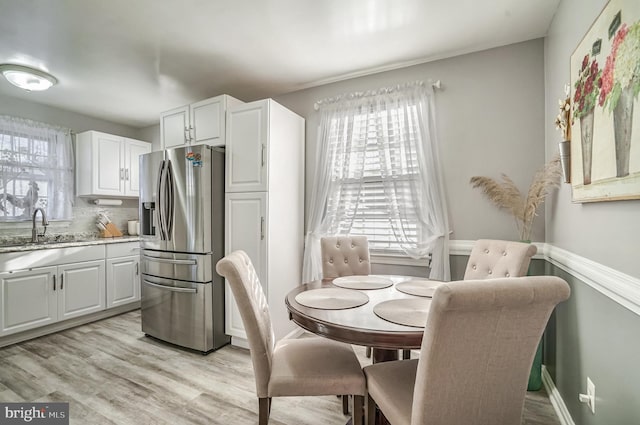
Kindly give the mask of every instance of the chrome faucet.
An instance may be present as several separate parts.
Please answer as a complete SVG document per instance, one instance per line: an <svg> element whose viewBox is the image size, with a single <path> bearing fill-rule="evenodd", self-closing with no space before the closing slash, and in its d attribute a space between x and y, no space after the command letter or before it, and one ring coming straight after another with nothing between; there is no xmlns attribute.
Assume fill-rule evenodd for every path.
<svg viewBox="0 0 640 425"><path fill-rule="evenodd" d="M50 224L47 220L45 210L39 207L34 210L32 217L32 243L38 243L38 237L44 237L47 227ZM36 217L39 210L42 216L42 224L44 227L43 231L40 235L37 231L36 226Z"/></svg>

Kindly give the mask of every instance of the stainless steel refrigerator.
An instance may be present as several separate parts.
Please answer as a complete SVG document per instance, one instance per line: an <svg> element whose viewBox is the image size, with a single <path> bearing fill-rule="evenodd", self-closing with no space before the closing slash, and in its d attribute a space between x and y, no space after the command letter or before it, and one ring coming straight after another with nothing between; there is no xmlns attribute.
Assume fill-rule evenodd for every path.
<svg viewBox="0 0 640 425"><path fill-rule="evenodd" d="M201 145L172 149L141 155L140 160L140 226L142 283L141 300L142 331L148 335L167 342L203 352L217 349L229 343L230 339L224 332L224 279L215 272L215 264L224 254L224 149Z"/></svg>

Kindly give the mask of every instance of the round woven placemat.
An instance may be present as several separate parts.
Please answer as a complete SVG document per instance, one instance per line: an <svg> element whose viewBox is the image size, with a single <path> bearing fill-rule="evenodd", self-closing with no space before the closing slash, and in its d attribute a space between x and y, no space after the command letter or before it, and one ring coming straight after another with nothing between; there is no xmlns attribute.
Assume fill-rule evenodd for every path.
<svg viewBox="0 0 640 425"><path fill-rule="evenodd" d="M431 301L430 299L418 298L412 299L404 299L384 301L374 306L373 310L376 315L383 319L396 324L422 328L426 326L427 317Z"/></svg>
<svg viewBox="0 0 640 425"><path fill-rule="evenodd" d="M345 309L357 307L365 304L369 301L369 297L365 294L354 290L339 288L320 288L306 291L296 295L295 300L300 304L307 307L319 309L334 310Z"/></svg>
<svg viewBox="0 0 640 425"><path fill-rule="evenodd" d="M445 282L440 281L424 279L412 279L398 283L395 287L398 291L412 295L424 297L432 297L437 287Z"/></svg>
<svg viewBox="0 0 640 425"><path fill-rule="evenodd" d="M393 281L389 279L378 276L364 275L355 275L353 276L345 276L334 279L332 283L336 286L349 289L366 290L383 289L393 285Z"/></svg>

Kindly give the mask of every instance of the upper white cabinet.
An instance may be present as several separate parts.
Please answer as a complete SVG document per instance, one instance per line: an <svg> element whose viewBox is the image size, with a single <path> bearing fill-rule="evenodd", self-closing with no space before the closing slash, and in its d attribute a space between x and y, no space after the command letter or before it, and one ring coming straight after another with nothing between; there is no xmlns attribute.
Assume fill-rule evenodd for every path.
<svg viewBox="0 0 640 425"><path fill-rule="evenodd" d="M267 101L259 101L245 104L232 109L228 112L227 127L227 139L226 162L227 177L226 182L226 192L244 192L263 191L267 190L269 142L271 128L269 124L271 103Z"/></svg>
<svg viewBox="0 0 640 425"><path fill-rule="evenodd" d="M76 135L76 180L77 196L98 196L139 197L139 155L151 152L151 144L146 142L96 131L87 131Z"/></svg>
<svg viewBox="0 0 640 425"><path fill-rule="evenodd" d="M162 113L160 117L161 135L161 145L163 149L187 145L204 144L215 146L225 146L226 116L227 109L244 103L228 95L221 95L212 98L203 100L190 105L184 106Z"/></svg>

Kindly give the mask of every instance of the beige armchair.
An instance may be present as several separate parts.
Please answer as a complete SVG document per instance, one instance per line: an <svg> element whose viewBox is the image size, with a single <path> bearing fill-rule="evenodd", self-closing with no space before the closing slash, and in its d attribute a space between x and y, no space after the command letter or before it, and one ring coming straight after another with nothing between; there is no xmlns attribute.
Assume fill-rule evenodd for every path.
<svg viewBox="0 0 640 425"><path fill-rule="evenodd" d="M228 280L239 310L247 334L256 382L256 390L259 401L259 425L266 425L268 421L272 397L295 396L354 395L353 424L362 423L362 410L365 390L365 381L360 364L351 346L319 337L295 339L284 339L275 343L268 306L259 280L250 259L244 251L235 251L219 261L216 266L217 272Z"/></svg>
<svg viewBox="0 0 640 425"><path fill-rule="evenodd" d="M538 343L554 307L569 297L570 289L565 281L556 277L538 276L451 282L438 287L434 295L427 321L419 359L379 363L364 368L368 390L366 415L368 424L373 424L376 404L392 425L416 425L487 424L520 425L530 368Z"/></svg>
<svg viewBox="0 0 640 425"><path fill-rule="evenodd" d="M323 278L335 278L344 276L361 275L369 275L371 271L370 259L367 236L338 236L336 237L325 237L321 238L321 247Z"/></svg>
<svg viewBox="0 0 640 425"><path fill-rule="evenodd" d="M476 279L486 279L504 277L518 277L526 275L532 256L536 254L537 250L536 246L532 244L510 241L481 239L476 241L470 255L464 275L464 280Z"/></svg>

